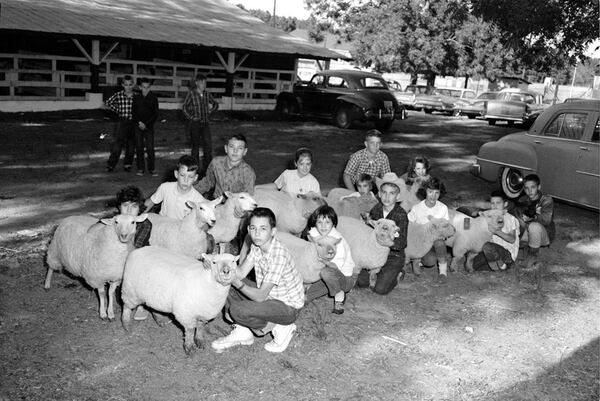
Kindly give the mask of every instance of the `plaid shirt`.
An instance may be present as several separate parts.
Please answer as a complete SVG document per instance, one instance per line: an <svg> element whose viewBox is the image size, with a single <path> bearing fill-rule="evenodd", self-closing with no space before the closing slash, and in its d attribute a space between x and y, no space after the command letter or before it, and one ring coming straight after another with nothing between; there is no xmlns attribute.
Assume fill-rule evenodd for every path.
<svg viewBox="0 0 600 401"><path fill-rule="evenodd" d="M201 93L194 89L189 91L184 101L182 109L184 114L188 120L199 121L208 123L210 113L218 108L218 104L214 99L210 93L205 90ZM209 103L211 107L209 109Z"/></svg>
<svg viewBox="0 0 600 401"><path fill-rule="evenodd" d="M389 161L387 155L381 151L377 152L374 158L369 158L368 153L366 149L363 149L352 154L343 173L350 176L355 185L360 175L364 173L371 175L373 178L377 177L381 177L386 173L392 171L390 170Z"/></svg>
<svg viewBox="0 0 600 401"><path fill-rule="evenodd" d="M304 303L304 291L302 279L300 273L296 270L294 262L289 252L277 239L273 238L271 244L267 253L263 253L259 247L252 245L248 257L253 261L257 284L259 288L265 283L270 283L275 284L268 295L267 299L273 299L278 300L294 308L299 309L303 307Z"/></svg>
<svg viewBox="0 0 600 401"><path fill-rule="evenodd" d="M123 90L116 93L107 100L106 103L107 107L118 115L119 118L130 120L132 119L133 101L133 92L129 98L126 94L124 90Z"/></svg>
<svg viewBox="0 0 600 401"><path fill-rule="evenodd" d="M256 177L254 169L249 164L242 160L242 162L236 166L231 166L226 156L221 156L213 159L207 169L205 177L195 186L200 193L204 194L214 188L213 196L216 198L222 195L225 191L229 191L233 193L246 192L253 194Z"/></svg>
<svg viewBox="0 0 600 401"><path fill-rule="evenodd" d="M152 227L151 221L147 219L136 224L136 231L134 243L135 248L140 248L149 245L149 241Z"/></svg>

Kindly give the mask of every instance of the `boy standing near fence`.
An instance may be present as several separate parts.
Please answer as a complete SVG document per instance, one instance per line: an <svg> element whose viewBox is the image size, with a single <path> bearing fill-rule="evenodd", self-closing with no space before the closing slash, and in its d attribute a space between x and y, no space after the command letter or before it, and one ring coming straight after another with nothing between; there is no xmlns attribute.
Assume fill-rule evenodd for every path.
<svg viewBox="0 0 600 401"><path fill-rule="evenodd" d="M111 110L117 114L118 120L114 139L111 145L111 149L109 158L107 162L107 172L112 172L118 162L123 147L125 144L124 170L128 172L131 170L134 154L135 140L134 123L132 114L134 93L133 90L134 84L131 75L124 75L122 82L123 90L116 93L106 101L106 106Z"/></svg>
<svg viewBox="0 0 600 401"><path fill-rule="evenodd" d="M197 74L195 78L195 83L194 88L189 91L183 103L183 112L185 116L189 121L189 132L191 140L191 155L196 161L204 173L212 159L212 140L209 125L209 118L210 114L218 109L218 104L206 89L207 83L207 77L203 74ZM203 148L203 161L200 160L199 151L200 146Z"/></svg>
<svg viewBox="0 0 600 401"><path fill-rule="evenodd" d="M150 89L150 80L145 77L140 80L141 93L134 96L133 103L133 117L135 133L137 175L142 176L146 167L149 174L156 176L155 170L154 131L154 124L158 117L159 105L157 97ZM144 150L146 150L147 158L147 166L144 162Z"/></svg>

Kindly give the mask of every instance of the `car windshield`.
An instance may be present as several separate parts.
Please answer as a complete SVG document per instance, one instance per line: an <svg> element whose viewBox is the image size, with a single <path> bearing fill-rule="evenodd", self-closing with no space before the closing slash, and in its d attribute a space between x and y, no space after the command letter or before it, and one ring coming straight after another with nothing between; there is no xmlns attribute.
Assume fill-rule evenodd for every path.
<svg viewBox="0 0 600 401"><path fill-rule="evenodd" d="M493 92L486 92L482 93L476 98L481 99L495 99L497 95L497 93Z"/></svg>
<svg viewBox="0 0 600 401"><path fill-rule="evenodd" d="M384 80L379 78L371 77L364 77L360 79L360 84L363 88L370 89L374 88L387 89L387 86Z"/></svg>

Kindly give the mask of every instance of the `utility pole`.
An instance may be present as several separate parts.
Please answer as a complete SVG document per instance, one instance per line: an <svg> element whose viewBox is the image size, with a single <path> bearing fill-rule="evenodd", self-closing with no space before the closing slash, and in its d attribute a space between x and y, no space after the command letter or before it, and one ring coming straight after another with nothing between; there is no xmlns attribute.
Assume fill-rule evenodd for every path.
<svg viewBox="0 0 600 401"><path fill-rule="evenodd" d="M278 0L273 0L273 6L272 21L272 25L275 29L276 25L276 1Z"/></svg>

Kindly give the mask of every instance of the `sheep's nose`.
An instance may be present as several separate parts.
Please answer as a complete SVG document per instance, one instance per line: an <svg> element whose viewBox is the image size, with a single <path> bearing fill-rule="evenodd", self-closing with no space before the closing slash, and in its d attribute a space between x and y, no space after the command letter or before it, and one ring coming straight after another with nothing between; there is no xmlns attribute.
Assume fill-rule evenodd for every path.
<svg viewBox="0 0 600 401"><path fill-rule="evenodd" d="M216 223L216 219L211 219L209 222L210 225L212 226Z"/></svg>

